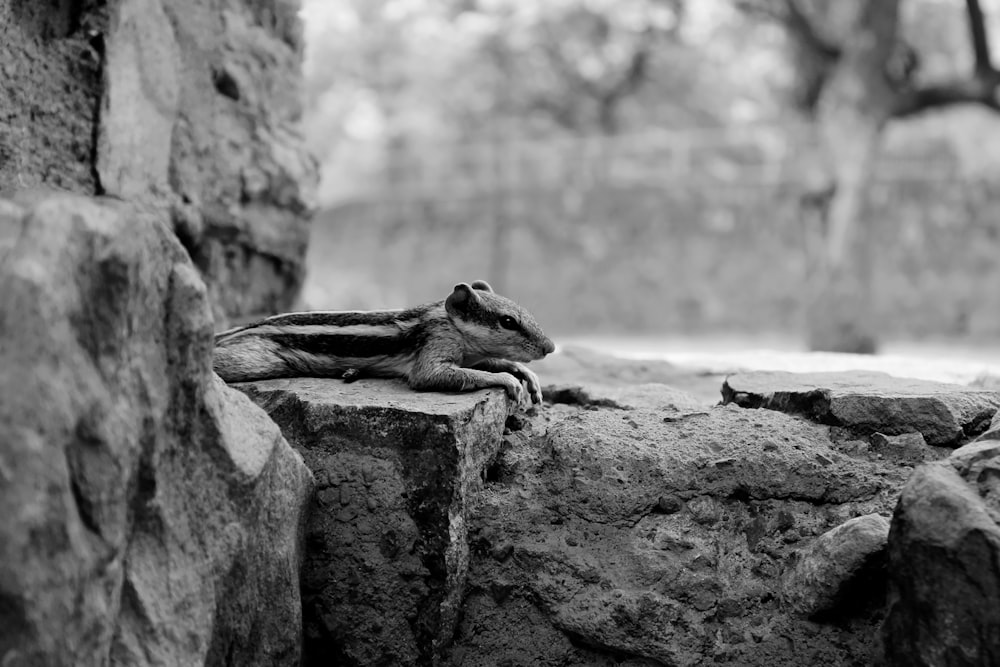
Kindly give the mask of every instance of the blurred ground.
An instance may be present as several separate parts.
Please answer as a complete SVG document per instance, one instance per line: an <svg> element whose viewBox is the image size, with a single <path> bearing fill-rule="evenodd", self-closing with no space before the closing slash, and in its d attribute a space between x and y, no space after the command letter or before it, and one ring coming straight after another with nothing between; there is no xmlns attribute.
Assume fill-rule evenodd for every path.
<svg viewBox="0 0 1000 667"><path fill-rule="evenodd" d="M558 340L560 349L581 347L601 353L621 357L630 363L641 362L647 363L666 362L675 365L674 376L663 380L647 379L666 383L689 382L698 377L718 377L741 370L777 370L795 372L874 370L897 376L963 384L991 382L1000 376L1000 344L979 345L958 341L910 342L886 343L882 355L866 355L808 352L800 341L775 337L699 337L695 338L619 336L615 337L574 337ZM695 379L692 386L700 389L701 383Z"/></svg>

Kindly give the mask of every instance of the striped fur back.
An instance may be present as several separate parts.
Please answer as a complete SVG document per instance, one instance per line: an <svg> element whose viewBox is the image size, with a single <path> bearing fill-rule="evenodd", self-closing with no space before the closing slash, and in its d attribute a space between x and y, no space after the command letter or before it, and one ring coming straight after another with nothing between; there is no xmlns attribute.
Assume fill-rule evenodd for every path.
<svg viewBox="0 0 1000 667"><path fill-rule="evenodd" d="M254 323L225 331L216 335L215 370L226 382L302 375L339 377L349 370L359 371L366 376L407 377L426 333L424 319L443 311L443 304L437 303L404 310L370 311L318 311L282 314L266 318Z"/></svg>

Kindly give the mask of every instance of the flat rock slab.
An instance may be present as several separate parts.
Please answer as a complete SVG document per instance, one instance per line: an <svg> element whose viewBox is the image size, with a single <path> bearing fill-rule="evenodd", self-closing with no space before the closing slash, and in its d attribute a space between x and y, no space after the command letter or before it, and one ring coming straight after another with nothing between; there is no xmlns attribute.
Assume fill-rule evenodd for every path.
<svg viewBox="0 0 1000 667"><path fill-rule="evenodd" d="M452 636L462 598L469 558L466 524L467 503L481 486L484 471L498 453L511 405L501 390L491 389L468 393L416 393L401 381L368 379L349 384L337 379L299 378L233 384L269 413L292 445L299 451L317 479L317 491L307 523L307 550L303 574L304 652L305 665L326 664L335 656L341 664L422 665L436 663L441 648Z"/></svg>
<svg viewBox="0 0 1000 667"><path fill-rule="evenodd" d="M735 374L727 378L722 389L723 403L733 403L748 408L765 408L793 414L803 414L821 423L844 427L861 435L921 433L929 446L955 446L985 430L1000 406L1000 392L944 383L896 377L880 372L851 371L822 373L755 372Z"/></svg>

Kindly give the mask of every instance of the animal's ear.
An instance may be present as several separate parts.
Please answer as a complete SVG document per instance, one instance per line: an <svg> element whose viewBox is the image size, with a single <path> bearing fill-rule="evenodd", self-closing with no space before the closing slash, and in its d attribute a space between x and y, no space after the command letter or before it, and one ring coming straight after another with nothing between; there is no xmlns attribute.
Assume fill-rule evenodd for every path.
<svg viewBox="0 0 1000 667"><path fill-rule="evenodd" d="M492 288L486 281L482 280L475 280L471 285L472 289L488 292L495 292Z"/></svg>
<svg viewBox="0 0 1000 667"><path fill-rule="evenodd" d="M456 284L453 292L446 300L445 304L447 312L459 314L464 313L479 303L479 297L471 286L465 283Z"/></svg>

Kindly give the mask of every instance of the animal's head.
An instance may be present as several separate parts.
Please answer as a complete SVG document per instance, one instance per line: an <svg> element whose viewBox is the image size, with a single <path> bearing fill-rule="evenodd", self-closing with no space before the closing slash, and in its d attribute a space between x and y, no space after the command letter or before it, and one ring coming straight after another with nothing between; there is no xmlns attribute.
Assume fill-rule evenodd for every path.
<svg viewBox="0 0 1000 667"><path fill-rule="evenodd" d="M544 333L532 315L526 310L511 300L495 293L487 282L479 280L471 284L461 283L455 286L453 293L446 299L445 304L447 312L468 343L485 356L525 362L542 358L554 351L554 344Z"/></svg>

